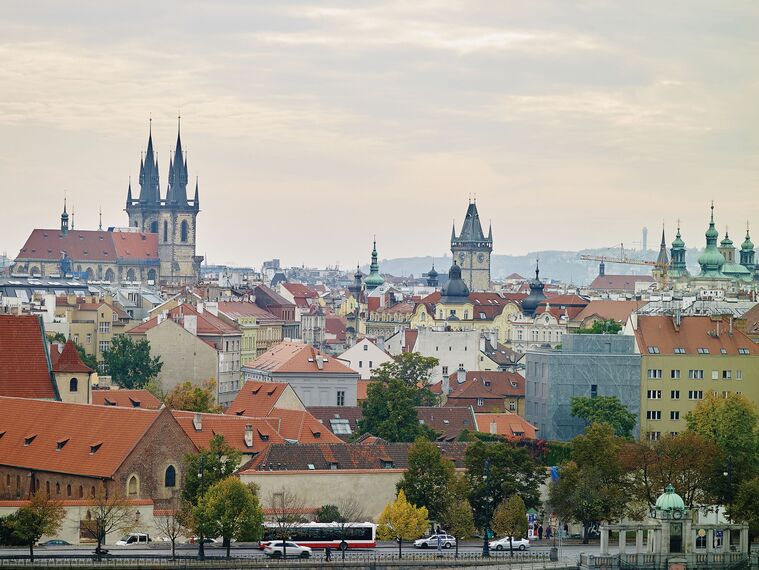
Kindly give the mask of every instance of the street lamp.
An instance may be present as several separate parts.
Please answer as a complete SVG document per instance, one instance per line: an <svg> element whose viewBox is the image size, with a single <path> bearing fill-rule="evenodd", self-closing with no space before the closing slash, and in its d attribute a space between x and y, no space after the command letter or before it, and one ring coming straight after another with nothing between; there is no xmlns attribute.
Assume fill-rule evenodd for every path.
<svg viewBox="0 0 759 570"><path fill-rule="evenodd" d="M732 480L733 470L733 466L732 457L728 455L726 462L726 469L723 473L723 476L726 477L727 487L724 498L725 498L728 514L729 512L729 507L732 502L733 494Z"/></svg>
<svg viewBox="0 0 759 570"><path fill-rule="evenodd" d="M483 477L485 496L485 500L483 538L483 547L482 554L483 558L490 558L490 553L488 531L490 525L491 515L491 504L492 498L490 492L490 480L489 476L490 472L490 459L486 458L484 461L483 470Z"/></svg>
<svg viewBox="0 0 759 570"><path fill-rule="evenodd" d="M205 459L205 455L201 453L200 460L200 469L199 474L200 480L200 501L202 501L204 494L204 475ZM203 526L201 521L199 536L199 542L197 559L202 561L205 560Z"/></svg>

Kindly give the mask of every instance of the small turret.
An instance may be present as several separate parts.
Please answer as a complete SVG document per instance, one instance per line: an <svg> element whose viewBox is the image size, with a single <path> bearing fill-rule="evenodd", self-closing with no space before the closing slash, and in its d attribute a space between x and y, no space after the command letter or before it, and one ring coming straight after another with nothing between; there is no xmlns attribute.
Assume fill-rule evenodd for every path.
<svg viewBox="0 0 759 570"><path fill-rule="evenodd" d="M66 197L64 197L64 204L63 211L61 215L61 226L60 224L61 231L65 236L69 230L69 216L67 210Z"/></svg>
<svg viewBox="0 0 759 570"><path fill-rule="evenodd" d="M370 275L365 280L366 289L369 291L373 290L384 283L384 278L379 274L378 256L376 245L376 238L373 243L373 249L371 255Z"/></svg>

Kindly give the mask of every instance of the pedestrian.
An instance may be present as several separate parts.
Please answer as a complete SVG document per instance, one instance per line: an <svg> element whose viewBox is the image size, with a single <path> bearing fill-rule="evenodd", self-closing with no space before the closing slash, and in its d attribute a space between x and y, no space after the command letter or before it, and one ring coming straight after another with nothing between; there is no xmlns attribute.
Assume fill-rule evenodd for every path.
<svg viewBox="0 0 759 570"><path fill-rule="evenodd" d="M331 560L331 549L328 547L326 547L325 550L325 561L328 562Z"/></svg>
<svg viewBox="0 0 759 570"><path fill-rule="evenodd" d="M542 540L544 530L542 524L540 524L538 528L538 536L539 540Z"/></svg>
<svg viewBox="0 0 759 570"><path fill-rule="evenodd" d="M568 525L566 522L564 525L564 538L568 538L569 535L568 530Z"/></svg>
<svg viewBox="0 0 759 570"><path fill-rule="evenodd" d="M552 528L549 526L546 530L546 539L549 540L551 539L552 535Z"/></svg>

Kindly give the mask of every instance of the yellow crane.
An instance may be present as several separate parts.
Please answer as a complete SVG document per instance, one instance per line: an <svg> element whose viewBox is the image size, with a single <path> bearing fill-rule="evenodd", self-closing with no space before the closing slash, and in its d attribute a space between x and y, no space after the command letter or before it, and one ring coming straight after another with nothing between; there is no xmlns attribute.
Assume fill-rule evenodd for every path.
<svg viewBox="0 0 759 570"><path fill-rule="evenodd" d="M580 260L591 261L597 261L603 263L614 263L631 265L648 266L653 268L652 273L660 288L665 288L668 282L668 273L669 265L655 261L640 260L629 257L625 252L623 244L619 244L620 254L618 257L613 256L585 255L580 256Z"/></svg>

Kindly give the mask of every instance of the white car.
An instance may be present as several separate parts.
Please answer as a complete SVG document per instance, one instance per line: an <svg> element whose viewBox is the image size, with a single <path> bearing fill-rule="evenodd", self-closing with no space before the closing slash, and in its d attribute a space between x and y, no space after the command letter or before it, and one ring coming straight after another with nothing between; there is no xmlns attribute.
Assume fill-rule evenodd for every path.
<svg viewBox="0 0 759 570"><path fill-rule="evenodd" d="M311 555L312 549L309 547L299 545L293 542L285 541L284 544L281 540L274 542L269 542L263 549L264 554L272 558L281 558L284 556L290 557L309 558Z"/></svg>
<svg viewBox="0 0 759 570"><path fill-rule="evenodd" d="M123 539L117 541L115 544L120 546L129 545L138 545L136 544L146 545L150 542L152 542L148 534L144 533L131 533L121 538Z"/></svg>
<svg viewBox="0 0 759 570"><path fill-rule="evenodd" d="M450 549L456 545L456 538L450 535L445 534L435 535L419 539L418 539L414 543L414 547L423 549L430 548L437 548L438 544L438 538L440 538L442 548Z"/></svg>
<svg viewBox="0 0 759 570"><path fill-rule="evenodd" d="M488 544L490 548L498 551L507 550L511 547L515 550L523 551L531 547L528 539L521 539L513 538L510 545L510 537L503 537L503 538L492 541Z"/></svg>

